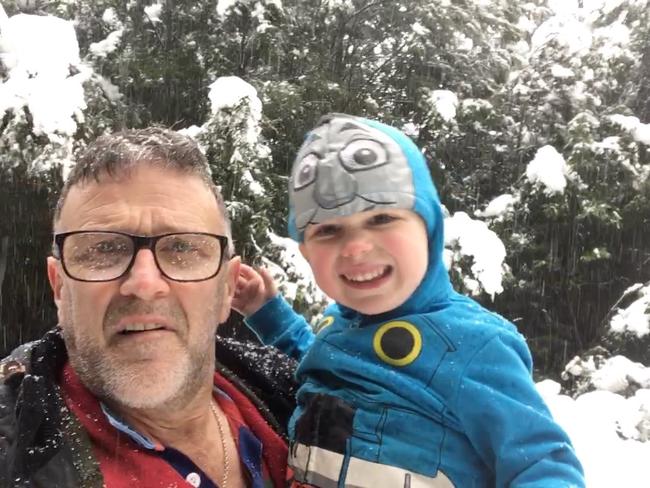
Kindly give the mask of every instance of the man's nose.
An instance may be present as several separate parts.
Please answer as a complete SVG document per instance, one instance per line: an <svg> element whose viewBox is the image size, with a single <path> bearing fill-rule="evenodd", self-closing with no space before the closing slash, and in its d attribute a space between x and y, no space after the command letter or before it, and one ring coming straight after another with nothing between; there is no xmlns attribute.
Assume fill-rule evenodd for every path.
<svg viewBox="0 0 650 488"><path fill-rule="evenodd" d="M344 237L343 245L341 251L341 256L347 258L359 258L373 249L373 245L372 241L365 231L355 231Z"/></svg>
<svg viewBox="0 0 650 488"><path fill-rule="evenodd" d="M169 293L169 284L164 277L156 264L154 256L151 250L147 249L140 249L137 253L133 264L121 285L120 290L123 295L130 295L135 296L143 300L150 300L164 296Z"/></svg>

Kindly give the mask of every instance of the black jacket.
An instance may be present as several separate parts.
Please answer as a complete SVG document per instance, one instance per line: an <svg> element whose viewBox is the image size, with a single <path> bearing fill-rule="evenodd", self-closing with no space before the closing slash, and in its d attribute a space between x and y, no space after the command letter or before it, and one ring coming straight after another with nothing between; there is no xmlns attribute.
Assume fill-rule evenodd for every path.
<svg viewBox="0 0 650 488"><path fill-rule="evenodd" d="M21 346L0 362L0 488L99 488L103 487L103 479L87 434L76 418L66 407L56 380L67 359L67 353L59 328L54 328L41 339ZM216 343L217 370L229 380L257 406L261 414L280 435L285 436L288 419L294 407L296 385L293 378L295 362L271 348L218 337Z"/></svg>

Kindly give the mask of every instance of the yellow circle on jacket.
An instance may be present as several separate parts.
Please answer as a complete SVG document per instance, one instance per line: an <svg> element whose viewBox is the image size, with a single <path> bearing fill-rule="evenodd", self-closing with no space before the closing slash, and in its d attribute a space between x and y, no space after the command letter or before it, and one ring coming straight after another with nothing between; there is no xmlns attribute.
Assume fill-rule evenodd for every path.
<svg viewBox="0 0 650 488"><path fill-rule="evenodd" d="M373 337L373 347L375 352L380 359L386 363L395 366L405 366L413 362L418 356L422 349L422 337L420 332L417 327L410 323L405 321L391 321L380 326Z"/></svg>

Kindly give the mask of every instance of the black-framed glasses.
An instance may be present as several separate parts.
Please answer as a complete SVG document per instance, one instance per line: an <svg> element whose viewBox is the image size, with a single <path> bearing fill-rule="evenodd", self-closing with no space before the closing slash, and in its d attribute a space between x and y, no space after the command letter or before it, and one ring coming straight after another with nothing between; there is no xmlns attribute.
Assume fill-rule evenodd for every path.
<svg viewBox="0 0 650 488"><path fill-rule="evenodd" d="M84 230L54 234L53 256L61 261L65 273L74 280L88 282L103 282L119 279L131 269L138 251L144 248L152 251L156 265L162 274L170 280L182 282L194 282L207 280L219 274L226 252L228 238L221 235L199 232L170 233L152 236L143 236L111 231Z"/></svg>

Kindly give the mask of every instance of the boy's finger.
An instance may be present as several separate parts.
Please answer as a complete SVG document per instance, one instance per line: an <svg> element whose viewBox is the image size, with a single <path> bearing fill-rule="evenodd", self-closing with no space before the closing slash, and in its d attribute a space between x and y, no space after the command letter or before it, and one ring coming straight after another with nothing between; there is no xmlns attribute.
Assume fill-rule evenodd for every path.
<svg viewBox="0 0 650 488"><path fill-rule="evenodd" d="M256 273L255 269L248 265L244 263L240 263L240 276L246 278L244 279L249 279L255 276L257 274Z"/></svg>
<svg viewBox="0 0 650 488"><path fill-rule="evenodd" d="M277 292L277 287L275 281L273 277L267 268L260 268L259 273L262 278L267 294L271 294L275 295Z"/></svg>
<svg viewBox="0 0 650 488"><path fill-rule="evenodd" d="M250 278L243 275L245 274L240 271L240 272L238 276L237 277L237 286L241 286L249 282L250 280Z"/></svg>

